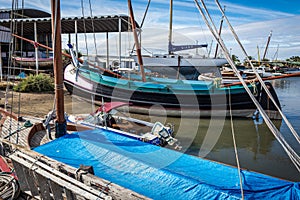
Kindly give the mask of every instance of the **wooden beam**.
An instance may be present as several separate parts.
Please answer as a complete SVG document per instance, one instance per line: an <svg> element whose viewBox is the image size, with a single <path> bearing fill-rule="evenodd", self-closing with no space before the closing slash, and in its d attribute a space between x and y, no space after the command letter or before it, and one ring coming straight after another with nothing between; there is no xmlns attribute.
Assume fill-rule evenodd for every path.
<svg viewBox="0 0 300 200"><path fill-rule="evenodd" d="M77 185L72 183L67 180L65 180L58 176L54 175L53 174L38 166L35 166L35 163L28 162L27 160L21 158L15 154L10 155L10 157L13 161L18 163L23 166L27 169L31 169L34 173L42 176L47 177L48 180L54 182L62 187L66 188L66 189L71 191L74 194L80 195L86 198L87 199L94 200L99 199L100 195L96 195L95 195L88 191L78 187ZM104 197L104 194L101 194L102 198ZM71 179L70 177L67 178ZM98 193L99 194L99 190Z"/></svg>

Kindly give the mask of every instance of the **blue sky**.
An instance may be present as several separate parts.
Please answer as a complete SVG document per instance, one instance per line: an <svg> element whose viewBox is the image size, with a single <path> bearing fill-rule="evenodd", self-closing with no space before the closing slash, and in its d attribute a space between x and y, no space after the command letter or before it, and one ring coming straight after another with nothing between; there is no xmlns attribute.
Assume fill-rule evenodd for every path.
<svg viewBox="0 0 300 200"><path fill-rule="evenodd" d="M250 0L220 0L221 5L226 6L226 12L228 17L246 48L246 49L251 56L257 56L257 45L261 51L263 50L270 31L272 30L273 34L268 52L270 57L279 49L279 58L286 58L296 55L300 55L300 35L299 37L300 4L300 0ZM211 43L212 37L208 32L199 12L196 7L193 0L174 0L174 43L194 43L198 41L202 43ZM157 49L166 47L167 43L161 40L167 38L167 34L169 15L169 0L152 0L149 11L143 29L143 34L145 38L144 46L153 44L154 39L159 44L165 43L165 46L151 47ZM90 15L89 1L92 3L92 11L94 15L128 14L127 5L127 0L83 0L84 12L86 16ZM70 1L61 0L62 16L82 16L81 4L81 0L74 0ZM36 8L50 12L50 1L44 0L31 0L25 2L25 7ZM148 1L146 0L132 0L137 22L141 22L142 16ZM241 54L227 30L225 24L223 37L225 42L234 54L238 55L240 59L245 58ZM216 23L219 27L220 14L213 0L206 0L207 6ZM11 2L4 0L0 0L0 9L11 8ZM157 37L158 32L165 36ZM21 0L18 5L21 7ZM176 37L176 34L181 35Z"/></svg>

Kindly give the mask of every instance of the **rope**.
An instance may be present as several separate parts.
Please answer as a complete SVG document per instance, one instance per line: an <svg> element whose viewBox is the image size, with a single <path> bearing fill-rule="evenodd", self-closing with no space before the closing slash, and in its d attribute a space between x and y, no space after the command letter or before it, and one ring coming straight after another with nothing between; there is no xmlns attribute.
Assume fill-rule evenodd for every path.
<svg viewBox="0 0 300 200"><path fill-rule="evenodd" d="M18 118L20 118L21 106L21 94L22 93L18 92L18 113L17 111ZM22 20L21 25L21 36L23 36L24 28L24 23ZM20 46L21 52L21 56L23 56L23 40L21 40L21 48ZM19 131L17 131L16 138L16 144L18 144L19 140ZM24 16L24 0L22 0L22 16ZM21 64L20 68L20 73L22 73L23 72L22 63ZM20 126L19 120L18 119L17 130L19 130ZM13 110L12 108L11 110Z"/></svg>
<svg viewBox="0 0 300 200"><path fill-rule="evenodd" d="M95 51L96 55L98 55L97 50L97 45L96 41L95 30L93 20L93 14L92 10L91 1L89 0L90 16L91 14L90 18L91 16L92 28L93 32L94 42ZM92 108L93 111L94 109L94 96L95 95L91 94ZM91 81L91 75L89 72L89 78Z"/></svg>
<svg viewBox="0 0 300 200"><path fill-rule="evenodd" d="M232 110L231 105L231 97L230 88L229 90L229 98L228 96L229 104L230 118L232 134L233 141L235 154L237 166L238 168L238 172L240 184L240 187L242 199L244 199L243 182L241 174L241 170L240 165L238 154L236 142L235 135L234 127L233 122Z"/></svg>
<svg viewBox="0 0 300 200"><path fill-rule="evenodd" d="M247 59L255 73L259 81L271 100L286 123L293 135L295 137L299 144L300 144L300 138L299 136L279 107L265 84L262 79L257 72L257 71L250 60L248 55L246 51L240 41L237 35L226 16L224 16L226 21L230 28L235 38L243 52L246 55ZM259 109L266 123L274 135L276 135L275 137L280 140L279 142L283 147L298 170L300 173L300 158L298 154L292 149L286 141L283 136L280 132L271 121L268 117L266 113L263 111L263 112ZM219 0L215 0L219 8L223 15L225 15L223 10L218 1Z"/></svg>
<svg viewBox="0 0 300 200"><path fill-rule="evenodd" d="M221 78L214 78L214 84L216 88L220 88L220 87L222 80Z"/></svg>
<svg viewBox="0 0 300 200"><path fill-rule="evenodd" d="M244 87L244 88L261 114L266 124L285 151L299 172L300 172L300 158L299 156L294 150L286 141L283 136L280 132L272 122L260 104L251 92L247 85L240 74L239 73L232 59L228 50L221 37L217 34L217 30L203 1L204 0L200 0L210 20L210 23L208 20L197 0L194 0L198 9L202 16L209 29L217 41L224 52L224 54L227 60L236 74L240 81ZM213 30L212 26L213 26L215 30ZM225 19L227 19L226 17L225 15Z"/></svg>
<svg viewBox="0 0 300 200"><path fill-rule="evenodd" d="M89 0L89 4L91 19L93 33L94 43L95 51L96 55L98 55L97 50L97 43L96 38L94 25L93 16L92 8L91 4L91 0Z"/></svg>
<svg viewBox="0 0 300 200"><path fill-rule="evenodd" d="M18 183L17 180L13 179L15 178L9 174L5 173L0 173L0 198L3 199L14 199L18 196L20 192L20 188Z"/></svg>
<svg viewBox="0 0 300 200"><path fill-rule="evenodd" d="M217 5L218 5L219 9L222 13L229 27L241 49L246 57L247 61L250 63L251 67L255 73L255 74L257 78L275 106L292 133L300 145L300 137L295 130L280 108L277 104L275 100L267 87L261 77L258 73L256 69L253 65L246 51L241 43L239 38L228 19L224 12L224 11L218 1L219 0L215 0Z"/></svg>
<svg viewBox="0 0 300 200"><path fill-rule="evenodd" d="M84 30L85 44L86 48L87 56L89 56L88 48L87 39L87 35L86 31L87 33L86 29L85 16L84 11L83 0L81 0L81 8L83 19L83 26Z"/></svg>
<svg viewBox="0 0 300 200"><path fill-rule="evenodd" d="M12 40L9 46L9 54L7 78L7 85L5 95L5 110L7 109L9 92L10 92L9 85L10 80L10 76L12 73L12 69L13 67L13 72L15 75L15 62L12 62L13 54L15 53L17 42L16 43L16 38L12 38ZM14 0L12 2L12 9L10 19L11 17L11 22L10 27L11 33L15 33L17 29L17 23L15 23L15 16L16 18L15 12L18 8L18 1L14 1ZM14 92L15 91L11 90L12 94L11 101L11 109L10 113L12 116L12 112L14 103ZM12 118L10 118L9 130L9 134L13 134L11 133L12 129ZM19 93L18 112L18 116L20 112L20 95ZM23 34L23 22L21 25L21 34ZM23 49L23 45L21 42L21 53L23 53L22 50ZM17 132L16 143L18 142L18 134ZM15 79L13 79L12 81L13 85L15 83ZM17 125L18 129L16 130L19 130L19 120ZM24 3L22 0L22 8L24 7Z"/></svg>
<svg viewBox="0 0 300 200"><path fill-rule="evenodd" d="M148 0L148 2L143 16L142 21L140 25L140 30L142 28L147 15L148 11L151 1L152 0ZM131 50L131 54L134 52L135 44L134 42L132 49ZM142 31L138 31L138 38L140 36L141 32ZM147 52L152 54L152 52L151 52L147 50L146 49ZM145 49L144 47L143 49ZM129 26L129 23L128 24Z"/></svg>
<svg viewBox="0 0 300 200"><path fill-rule="evenodd" d="M109 185L113 182L108 182L105 187L103 187L99 194L99 197L101 197L101 196L107 188L108 191L109 189Z"/></svg>

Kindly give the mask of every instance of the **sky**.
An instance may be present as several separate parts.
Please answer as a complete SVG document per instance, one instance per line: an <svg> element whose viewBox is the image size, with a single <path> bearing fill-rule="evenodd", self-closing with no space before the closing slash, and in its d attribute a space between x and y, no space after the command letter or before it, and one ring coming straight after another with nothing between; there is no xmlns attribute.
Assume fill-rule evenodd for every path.
<svg viewBox="0 0 300 200"><path fill-rule="evenodd" d="M299 24L300 18L300 0L294 0L219 0L220 4L225 8L226 15L236 31L241 42L249 55L256 58L264 52L269 34L272 30L272 35L267 53L267 59L284 59L294 56L300 56L300 28ZM173 35L172 42L175 44L192 44L201 43L208 44L208 49L200 49L200 53L212 55L214 51L216 44L215 40L203 20L193 0L173 0ZM169 0L152 0L142 28L142 46L148 51L154 53L165 53L167 48L168 40L169 14ZM63 17L72 16L88 16L128 14L127 1L121 0L74 0L70 1L61 0L61 12ZM222 32L222 38L231 54L237 55L241 61L246 57L241 51L231 34L225 21ZM132 0L136 21L141 23L148 0ZM24 8L35 8L50 12L50 1L44 0L25 0ZM221 15L216 5L214 0L205 0L206 5L214 21L216 27L219 27ZM132 40L130 36L122 35L122 41L130 44L123 48L122 52L126 53L132 45ZM0 9L12 8L12 1L0 0ZM118 40L116 35L112 35L110 38L112 46L117 48L115 44ZM104 39L97 35L99 46L104 43ZM79 45L86 47L85 43L82 39ZM18 6L22 8L22 1L19 0ZM89 46L93 47L94 42L90 42ZM97 50L102 53L106 51Z"/></svg>

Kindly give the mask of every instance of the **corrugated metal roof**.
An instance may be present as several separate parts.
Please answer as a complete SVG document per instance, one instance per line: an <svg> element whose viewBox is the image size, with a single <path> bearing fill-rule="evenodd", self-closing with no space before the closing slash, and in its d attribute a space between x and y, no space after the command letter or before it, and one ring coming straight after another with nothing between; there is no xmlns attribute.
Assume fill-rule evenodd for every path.
<svg viewBox="0 0 300 200"><path fill-rule="evenodd" d="M76 17L70 18L61 18L61 25L62 33L75 33L75 21L77 21L77 25L78 33L82 33L115 32L119 32L119 19L121 19L121 31L124 32L131 30L130 20L129 16L123 15L114 15L110 16L96 16L92 18L90 17L85 18L81 17L81 18ZM21 33L21 29L23 26L23 35L34 34L34 23L37 22L37 28L38 34L43 33L51 33L51 18L49 17L47 18L34 18L16 19L15 21L18 33ZM0 26L3 26L9 28L11 20L9 19L2 19L0 22ZM94 25L94 30L92 25L92 24Z"/></svg>
<svg viewBox="0 0 300 200"><path fill-rule="evenodd" d="M14 18L36 18L51 17L51 14L40 10L34 9L16 9L18 10L14 10ZM12 12L10 9L1 9L0 12L0 19L9 19Z"/></svg>
<svg viewBox="0 0 300 200"><path fill-rule="evenodd" d="M11 39L11 36L10 29L9 29L5 27L1 27L0 25L0 43L9 43Z"/></svg>

